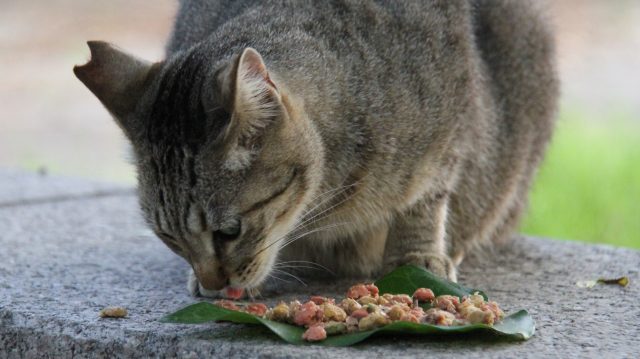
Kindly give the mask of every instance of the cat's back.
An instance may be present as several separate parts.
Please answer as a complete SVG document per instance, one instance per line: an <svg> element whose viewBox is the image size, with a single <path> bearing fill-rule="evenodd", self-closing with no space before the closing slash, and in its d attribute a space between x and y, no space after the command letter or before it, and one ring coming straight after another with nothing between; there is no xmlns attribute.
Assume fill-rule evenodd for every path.
<svg viewBox="0 0 640 359"><path fill-rule="evenodd" d="M171 54L188 48L204 39L226 22L240 14L247 9L260 3L260 0L179 0L179 8L174 22L174 26L167 45L167 53Z"/></svg>
<svg viewBox="0 0 640 359"><path fill-rule="evenodd" d="M425 37L439 38L451 32L451 29L468 22L467 0L428 1L413 0L403 1L373 0L330 0L326 1L300 0L181 0L173 31L167 45L168 54L188 48L205 39L223 27L242 27L252 30L254 40L262 36L278 37L287 36L286 31L299 30L324 42L333 50L353 50L354 44L367 45L378 50L384 50L394 45L411 43L418 46Z"/></svg>

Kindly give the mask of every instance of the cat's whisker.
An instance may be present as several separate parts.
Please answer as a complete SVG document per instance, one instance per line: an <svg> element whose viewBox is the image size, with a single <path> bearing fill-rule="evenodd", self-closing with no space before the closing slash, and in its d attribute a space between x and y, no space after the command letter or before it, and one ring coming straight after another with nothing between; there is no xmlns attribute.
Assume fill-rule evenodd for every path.
<svg viewBox="0 0 640 359"><path fill-rule="evenodd" d="M300 264L277 264L273 266L276 268L305 268L317 270L323 270L325 269L315 266Z"/></svg>
<svg viewBox="0 0 640 359"><path fill-rule="evenodd" d="M313 266L317 266L318 268L323 269L330 272L334 274L330 269L318 263L310 261L300 260L292 260L294 261L289 261L279 262L276 264L305 264Z"/></svg>
<svg viewBox="0 0 640 359"><path fill-rule="evenodd" d="M337 223L320 227L302 234L293 238L293 239L286 241L285 244L279 249L282 249L294 242L304 237L317 232L349 224L348 222L343 222L345 223Z"/></svg>
<svg viewBox="0 0 640 359"><path fill-rule="evenodd" d="M256 256L272 246L277 243L288 238L290 238L291 235L297 231L305 229L308 225L301 226L303 227L298 226L285 234L279 237L275 240L259 250L254 256Z"/></svg>
<svg viewBox="0 0 640 359"><path fill-rule="evenodd" d="M274 245L286 239L285 243L280 248L280 250L284 248L294 242L308 235L325 230L337 227L348 224L348 222L344 222L342 223L338 223L326 225L300 234L290 238L286 235L281 237L275 241L257 251L254 255L254 258ZM331 274L335 275L335 273L329 269L319 264L313 262L305 261L299 261L302 262L308 262L306 263L317 265ZM290 262L296 262L295 260Z"/></svg>
<svg viewBox="0 0 640 359"><path fill-rule="evenodd" d="M332 200L345 192L350 188L355 186L361 183L361 182L370 175L367 175L362 178L348 185L343 185L331 190L324 193L337 192L323 199L312 208L304 212L302 218L308 216L315 210L327 202ZM305 223L321 214L327 212L324 210L319 213L314 215L310 218L301 223ZM345 197L342 201L338 202L337 205L341 204L350 197ZM336 208L333 206L328 209ZM312 201L316 201L319 196L317 198Z"/></svg>
<svg viewBox="0 0 640 359"><path fill-rule="evenodd" d="M330 207L323 210L319 213L308 219L299 224L283 236L280 237L268 245L265 249L266 249L279 242L286 239L291 235L306 228L313 223L323 219L329 216L329 214L319 218L315 218L320 216L326 212L329 211L338 206L349 198L346 198L335 204ZM314 232L308 232L304 235L309 234Z"/></svg>
<svg viewBox="0 0 640 359"><path fill-rule="evenodd" d="M304 217L316 209L324 203L338 195L341 190L343 191L357 184L355 181L353 184L340 186L322 193L311 200L310 203L313 203L319 200L322 196L327 196L319 202L320 203L315 204L313 208L305 210L302 216ZM339 192L330 196L329 195L334 192Z"/></svg>
<svg viewBox="0 0 640 359"><path fill-rule="evenodd" d="M220 106L207 110L204 111L207 113L209 113L214 112L223 108Z"/></svg>
<svg viewBox="0 0 640 359"><path fill-rule="evenodd" d="M311 266L297 265L298 266L295 265L291 266L274 266L274 268L283 269L291 269L295 271L297 270L301 270L308 269L306 270L324 271L324 269L316 267ZM331 272L328 273L335 275L335 273Z"/></svg>
<svg viewBox="0 0 640 359"><path fill-rule="evenodd" d="M275 243L287 237L296 231L301 230L305 228L310 224L312 223L311 220L318 215L322 215L325 211L319 213L313 217L300 222L295 227L291 229L284 235L275 240L273 243ZM334 195L334 197L330 197L326 198L318 204L315 208L319 206L329 200L335 197ZM300 218L304 218L305 214L303 214ZM254 239L254 243L258 241L258 239ZM328 191L324 193L327 193L332 191Z"/></svg>
<svg viewBox="0 0 640 359"><path fill-rule="evenodd" d="M309 269L320 270L320 268L310 266L294 265L274 265L273 268L280 268L278 269L289 268L293 269L300 268L305 268Z"/></svg>
<svg viewBox="0 0 640 359"><path fill-rule="evenodd" d="M259 289L257 288L250 288L248 289L247 290L247 294L251 301L253 301L257 298L255 297L261 297L261 294Z"/></svg>
<svg viewBox="0 0 640 359"><path fill-rule="evenodd" d="M297 226L291 232L295 231L295 230L299 229L300 225L307 225L320 220L326 217L327 216L319 218L317 217L320 216L334 209L342 204L348 200L349 198L348 196L344 196L346 197L344 198L330 206L315 214L309 218L305 219ZM336 197L342 193L339 193L337 194L330 199L332 199Z"/></svg>
<svg viewBox="0 0 640 359"><path fill-rule="evenodd" d="M278 262L275 264L281 264L298 263L302 263L314 265L321 265L317 263L309 261L298 260L296 261L290 261Z"/></svg>
<svg viewBox="0 0 640 359"><path fill-rule="evenodd" d="M274 279L282 281L286 283L290 283L291 281L286 280L276 276L272 273L270 273L266 276Z"/></svg>
<svg viewBox="0 0 640 359"><path fill-rule="evenodd" d="M261 253L272 245L281 241L297 231L304 230L307 226L312 224L327 217L328 215L323 217L317 218L345 202L349 197L345 197L344 199L325 209L309 218L303 220L285 234L266 246L266 247L258 251L255 255L257 255ZM348 185L344 185L325 192L315 197L312 201L325 196L321 201L312 208L304 213L300 218L303 218L322 205L341 194L341 191L345 191L350 187L357 185L361 181L369 175L367 175L360 180ZM338 192L332 195L328 195L334 192Z"/></svg>
<svg viewBox="0 0 640 359"><path fill-rule="evenodd" d="M310 234L315 233L320 231L347 224L348 223L339 223L335 224L332 224L317 228L291 238L284 236L263 248L258 251L254 256L256 256L281 241L286 239L285 244L279 249L281 249L301 238Z"/></svg>
<svg viewBox="0 0 640 359"><path fill-rule="evenodd" d="M316 218L335 207L335 205L331 207L320 212L316 214L310 218L305 219L299 223L293 228L284 235L273 242L276 243L286 238L297 231L304 229L313 223L327 217ZM311 210L313 210L321 205L334 198L339 194L335 195L324 199L317 205ZM303 214L300 218L304 218L307 214Z"/></svg>
<svg viewBox="0 0 640 359"><path fill-rule="evenodd" d="M306 287L307 285L303 280L296 276L290 273L283 270L273 268L272 270L285 275L289 276L293 278Z"/></svg>

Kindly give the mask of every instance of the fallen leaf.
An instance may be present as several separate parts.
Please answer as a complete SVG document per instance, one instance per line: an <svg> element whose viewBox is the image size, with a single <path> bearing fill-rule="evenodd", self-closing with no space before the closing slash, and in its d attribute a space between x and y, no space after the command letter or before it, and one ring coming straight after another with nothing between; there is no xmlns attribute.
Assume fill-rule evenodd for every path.
<svg viewBox="0 0 640 359"><path fill-rule="evenodd" d="M619 278L609 279L602 278L595 280L585 280L576 282L576 286L583 288L592 288L598 284L616 284L625 287L629 284L629 279L625 276Z"/></svg>
<svg viewBox="0 0 640 359"><path fill-rule="evenodd" d="M607 279L601 278L597 280L598 283L607 284L616 284L625 287L629 284L629 280L628 277L624 276L623 277L612 279Z"/></svg>

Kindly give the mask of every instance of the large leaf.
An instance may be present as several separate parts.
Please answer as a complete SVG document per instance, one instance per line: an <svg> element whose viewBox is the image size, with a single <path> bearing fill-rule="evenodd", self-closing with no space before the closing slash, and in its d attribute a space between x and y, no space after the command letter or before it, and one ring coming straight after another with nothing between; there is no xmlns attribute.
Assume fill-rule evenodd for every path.
<svg viewBox="0 0 640 359"><path fill-rule="evenodd" d="M487 296L481 291L467 288L457 283L451 282L437 276L424 268L411 265L406 265L396 269L379 280L375 282L381 293L407 294L412 295L417 288L424 287L430 288L436 296L448 294L460 297L479 292L487 300Z"/></svg>
<svg viewBox="0 0 640 359"><path fill-rule="evenodd" d="M493 326L480 324L449 327L405 322L395 322L384 327L369 331L352 333L328 337L326 340L315 344L330 346L347 346L360 342L373 335L400 334L428 335L433 334L456 334L472 332L489 332L501 337L519 340L526 340L534 334L536 324L526 310L521 310L508 316ZM287 342L294 344L310 344L302 339L303 328L268 320L246 313L224 309L206 302L201 302L186 307L163 318L163 322L190 324L197 324L214 321L227 321L246 324L262 324ZM462 296L477 292L436 276L425 269L413 266L402 266L376 282L381 292L412 294L416 288L423 287L431 288L436 295L448 294Z"/></svg>

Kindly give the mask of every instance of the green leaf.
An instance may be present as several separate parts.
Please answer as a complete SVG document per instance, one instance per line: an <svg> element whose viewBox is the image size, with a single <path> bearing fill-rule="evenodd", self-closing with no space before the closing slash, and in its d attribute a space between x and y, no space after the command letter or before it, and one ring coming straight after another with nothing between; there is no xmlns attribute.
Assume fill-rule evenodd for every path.
<svg viewBox="0 0 640 359"><path fill-rule="evenodd" d="M628 286L629 282L628 277L625 276L621 277L612 279L600 278L596 280L585 280L576 282L576 285L581 288L592 288L599 284L615 284L624 287Z"/></svg>
<svg viewBox="0 0 640 359"><path fill-rule="evenodd" d="M373 330L364 332L359 332L337 336L328 337L325 341L318 343L329 346L348 346L364 340L373 335L383 334L387 333L396 335L401 334L426 335L441 334L456 334L476 331L480 332L485 331L496 335L518 340L525 340L530 338L535 332L535 324L526 310L521 310L505 318L499 323L493 326L482 324L459 326L449 326L451 327L405 322L395 322L389 325Z"/></svg>
<svg viewBox="0 0 640 359"><path fill-rule="evenodd" d="M302 338L304 328L294 326L261 318L247 313L225 309L206 302L200 302L183 308L162 318L161 321L166 323L199 324L214 321L226 321L245 324L262 324L286 341L293 344L307 344Z"/></svg>
<svg viewBox="0 0 640 359"><path fill-rule="evenodd" d="M373 335L398 334L426 335L441 334L448 334L452 335L471 332L488 332L500 337L518 340L525 340L531 337L535 331L535 322L526 310L521 310L508 316L493 326L481 324L449 327L405 322L395 322L391 324L371 331L352 333L328 337L326 340L312 344L328 346L348 346L362 341ZM303 328L268 320L246 313L225 309L206 302L201 302L186 307L164 317L160 321L172 323L197 324L214 321L226 321L245 324L262 324L288 343L302 345L311 345L302 338ZM417 288L424 287L431 288L436 295L448 294L462 296L477 292L441 278L422 268L411 266L404 266L395 270L376 282L381 292L412 294Z"/></svg>
<svg viewBox="0 0 640 359"><path fill-rule="evenodd" d="M386 275L381 279L375 282L381 293L407 294L412 295L417 288L424 287L430 288L436 296L448 294L449 295L455 295L460 297L478 292L487 300L487 296L481 291L467 288L457 283L451 282L438 276L423 268L411 265L405 265L398 268Z"/></svg>

